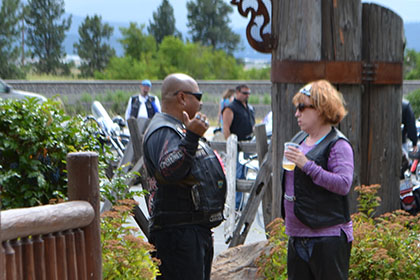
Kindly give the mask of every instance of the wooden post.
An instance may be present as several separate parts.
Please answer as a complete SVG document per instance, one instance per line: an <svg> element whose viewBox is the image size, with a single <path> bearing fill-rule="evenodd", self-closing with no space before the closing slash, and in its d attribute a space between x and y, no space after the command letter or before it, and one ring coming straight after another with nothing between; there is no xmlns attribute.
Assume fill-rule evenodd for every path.
<svg viewBox="0 0 420 280"><path fill-rule="evenodd" d="M44 265L46 265L45 270L46 268L46 278L49 279L58 279L57 268L57 263L56 246L56 242L55 238L53 234L49 233L49 234L43 236L44 241L45 245L45 258L49 261Z"/></svg>
<svg viewBox="0 0 420 280"><path fill-rule="evenodd" d="M100 210L98 166L98 156L96 153L88 152L79 152L75 153L71 153L67 155L68 185L68 195L70 200L84 200L89 202L92 206L95 212L95 216L91 224L84 228L86 249L87 269L88 279L102 279L102 260L100 234Z"/></svg>
<svg viewBox="0 0 420 280"><path fill-rule="evenodd" d="M150 121L149 119L143 118L133 119L135 118L129 118L128 121L127 121L130 133L130 139L133 147L134 153L133 159L132 160L132 164L133 164L138 161L143 154L142 145L142 139L144 132L148 125Z"/></svg>
<svg viewBox="0 0 420 280"><path fill-rule="evenodd" d="M277 47L272 54L272 62L280 60L296 60L319 61L321 57L321 41L322 37L321 22L321 0L280 0L276 1L272 1L272 28L274 36L278 37ZM295 117L294 118L295 109L291 101L293 96L304 84L297 84L273 83L272 90L272 95L273 125L273 133L272 137L273 147L273 182L272 211L273 219L281 216L281 204L282 192L280 179L281 165L281 160L283 152L283 143L290 140L299 130Z"/></svg>
<svg viewBox="0 0 420 280"><path fill-rule="evenodd" d="M259 172L256 179L253 184L251 193L240 218L236 228L232 236L232 239L229 245L230 248L244 243L247 235L252 224L255 219L256 214L260 203L264 194L266 186L270 185L271 178L272 164L271 151L272 145L271 143L268 149L270 151L265 155L263 163Z"/></svg>
<svg viewBox="0 0 420 280"><path fill-rule="evenodd" d="M226 167L227 191L224 215L226 217L225 228L225 239L229 241L232 237L235 226L235 212L236 182L236 175L237 155L238 151L237 144L237 136L234 134L232 134L228 137L226 146L227 158Z"/></svg>
<svg viewBox="0 0 420 280"><path fill-rule="evenodd" d="M77 258L78 278L80 280L86 280L87 278L86 265L86 260L85 241L84 232L79 228L75 230L75 236L76 246Z"/></svg>
<svg viewBox="0 0 420 280"><path fill-rule="evenodd" d="M22 250L23 270L23 279L28 280L34 280L36 279L35 274L34 253L32 240L28 237L24 237L23 239L22 237Z"/></svg>
<svg viewBox="0 0 420 280"><path fill-rule="evenodd" d="M0 238L0 280L6 280L7 271L5 271L13 268L11 267L7 267L6 269L7 248L8 247L4 248L3 242L1 242L1 235ZM13 257L14 255L14 251L12 255ZM5 241L5 243L7 242L9 241ZM13 269L12 272L13 273L14 273ZM15 279L14 277L13 279Z"/></svg>
<svg viewBox="0 0 420 280"><path fill-rule="evenodd" d="M360 61L362 57L361 52L362 37L361 24L361 12L362 6L360 0L333 1L329 0L322 0L322 55L321 59L328 61ZM361 160L362 156L361 141L362 143L362 119L364 119L361 109L362 103L362 87L360 84L352 85L346 85L335 85L342 94L346 102L346 107L348 114L343 120L338 127L348 138L353 146L354 156L354 171L353 186L360 185ZM357 195L352 187L349 195L350 207L350 211L354 213L357 209Z"/></svg>
<svg viewBox="0 0 420 280"><path fill-rule="evenodd" d="M363 138L362 149L362 184L380 184L381 188L378 193L382 201L377 210L377 215L400 208L399 201L399 180L401 161L401 112L402 85L368 85L364 89L362 115L364 119L362 129ZM381 61L402 63L404 55L403 22L401 18L390 10L374 4L363 4L363 60L367 62L374 61Z"/></svg>
<svg viewBox="0 0 420 280"><path fill-rule="evenodd" d="M23 275L22 258L22 244L20 240L16 239L15 239L11 241L11 245L13 249L15 252L16 272L17 279L22 279Z"/></svg>
<svg viewBox="0 0 420 280"><path fill-rule="evenodd" d="M68 278L71 279L77 279L78 275L77 268L77 263L76 250L75 239L74 234L72 230L66 230L64 233L65 238L66 242L66 250L67 266Z"/></svg>
<svg viewBox="0 0 420 280"><path fill-rule="evenodd" d="M36 279L43 280L47 279L46 278L45 257L45 251L44 242L41 235L37 235L32 237L33 242L34 246L34 253L35 273Z"/></svg>
<svg viewBox="0 0 420 280"><path fill-rule="evenodd" d="M65 238L62 232L56 232L55 235L56 245L57 267L57 271L58 279L68 280L67 266L66 247Z"/></svg>
<svg viewBox="0 0 420 280"><path fill-rule="evenodd" d="M17 280L17 269L16 265L15 252L11 246L10 241L4 241L3 245L5 250L6 257L5 262L6 260L6 265L3 273L2 280Z"/></svg>
<svg viewBox="0 0 420 280"><path fill-rule="evenodd" d="M263 163L263 160L268 151L267 136L265 126L264 124L260 124L255 127L254 131L256 136L256 146L259 164L260 169ZM265 186L265 190L263 195L262 202L263 215L265 228L266 228L268 224L272 221L272 200L271 202L272 194L272 182L273 181L269 180L267 186ZM272 166L272 162L271 164L270 166Z"/></svg>

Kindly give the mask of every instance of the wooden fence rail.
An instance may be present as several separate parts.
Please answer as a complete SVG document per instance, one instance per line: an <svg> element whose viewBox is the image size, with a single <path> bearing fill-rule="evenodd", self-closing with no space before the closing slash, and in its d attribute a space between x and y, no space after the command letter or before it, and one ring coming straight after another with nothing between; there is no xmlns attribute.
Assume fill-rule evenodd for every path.
<svg viewBox="0 0 420 280"><path fill-rule="evenodd" d="M1 212L1 245L2 262L0 262L0 280L41 279L101 279L101 252L99 218L99 192L97 158L97 153L72 153L67 156L69 183L69 202L64 202L59 204L8 210Z"/></svg>

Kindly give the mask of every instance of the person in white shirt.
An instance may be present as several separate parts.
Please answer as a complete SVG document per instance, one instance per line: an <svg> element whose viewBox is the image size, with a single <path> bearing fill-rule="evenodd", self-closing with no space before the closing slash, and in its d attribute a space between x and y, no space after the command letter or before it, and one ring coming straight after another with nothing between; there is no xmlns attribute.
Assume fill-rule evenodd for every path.
<svg viewBox="0 0 420 280"><path fill-rule="evenodd" d="M125 112L125 118L127 121L130 117L137 118L142 117L151 119L155 113L161 112L161 108L159 100L156 96L150 95L149 92L152 86L150 80L143 80L140 86L140 94L135 95L130 98Z"/></svg>

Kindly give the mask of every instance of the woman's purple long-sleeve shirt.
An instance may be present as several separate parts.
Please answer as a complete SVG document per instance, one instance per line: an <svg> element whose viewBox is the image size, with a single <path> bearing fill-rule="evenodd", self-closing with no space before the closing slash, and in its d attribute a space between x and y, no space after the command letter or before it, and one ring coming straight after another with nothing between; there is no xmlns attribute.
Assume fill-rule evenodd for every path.
<svg viewBox="0 0 420 280"><path fill-rule="evenodd" d="M311 177L314 183L325 188L329 191L342 195L347 195L351 188L352 184L354 167L353 152L349 143L344 140L338 140L331 149L327 166L329 171L323 169L312 161L308 161L301 170ZM285 212L286 216L285 221L287 235L297 237L339 236L342 229L347 236L349 242L353 240L353 229L351 220L346 223L318 229L313 229L301 223L294 213L294 203L284 199ZM285 171L285 191L288 196L294 196L294 171ZM310 146L306 145L306 140L300 145L304 154L308 153L316 145Z"/></svg>

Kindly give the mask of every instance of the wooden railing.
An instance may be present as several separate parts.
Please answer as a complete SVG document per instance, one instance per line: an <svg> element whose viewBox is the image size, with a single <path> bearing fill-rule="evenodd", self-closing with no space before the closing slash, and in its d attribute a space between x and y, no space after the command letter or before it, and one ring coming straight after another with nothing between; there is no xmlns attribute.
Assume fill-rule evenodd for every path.
<svg viewBox="0 0 420 280"><path fill-rule="evenodd" d="M68 193L70 201L57 204L26 208L6 210L1 212L1 245L0 280L41 279L101 279L101 255L99 211L98 159L96 153L70 153L67 158L68 180Z"/></svg>

